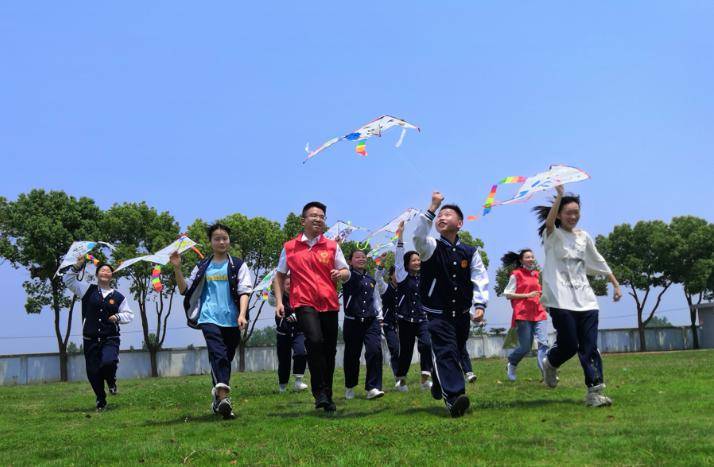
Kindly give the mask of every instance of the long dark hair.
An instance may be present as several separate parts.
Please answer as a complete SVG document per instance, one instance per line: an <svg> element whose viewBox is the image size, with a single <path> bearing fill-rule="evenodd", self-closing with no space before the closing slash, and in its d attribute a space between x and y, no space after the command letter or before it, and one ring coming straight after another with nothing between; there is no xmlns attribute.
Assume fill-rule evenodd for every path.
<svg viewBox="0 0 714 467"><path fill-rule="evenodd" d="M533 252L530 248L525 248L518 252L510 251L503 255L501 259L502 265L504 267L511 267L509 266L522 267L523 265L523 258L526 252Z"/></svg>
<svg viewBox="0 0 714 467"><path fill-rule="evenodd" d="M407 272L409 271L409 263L411 259L412 256L415 255L419 256L419 253L413 250L410 250L404 254L403 260L404 262L404 267Z"/></svg>
<svg viewBox="0 0 714 467"><path fill-rule="evenodd" d="M543 205L532 208L532 211L536 213L536 216L540 224L538 230L538 234L542 239L546 226L546 220L556 198L555 197L549 206L543 206ZM579 195L569 193L563 196L559 205L558 214L561 212L565 205L574 202L580 206L581 204ZM560 227L561 223L556 217L555 224L556 227Z"/></svg>

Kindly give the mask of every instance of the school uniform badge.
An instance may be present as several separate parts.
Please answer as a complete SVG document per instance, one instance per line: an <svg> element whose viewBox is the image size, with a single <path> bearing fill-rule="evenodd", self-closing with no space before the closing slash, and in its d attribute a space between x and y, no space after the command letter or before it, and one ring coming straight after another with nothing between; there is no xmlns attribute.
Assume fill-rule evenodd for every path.
<svg viewBox="0 0 714 467"><path fill-rule="evenodd" d="M113 298L109 300L109 304L112 305L116 304L115 303L114 299Z"/></svg>
<svg viewBox="0 0 714 467"><path fill-rule="evenodd" d="M464 258L461 262L461 267L464 269L468 268L469 264L469 262L465 259Z"/></svg>

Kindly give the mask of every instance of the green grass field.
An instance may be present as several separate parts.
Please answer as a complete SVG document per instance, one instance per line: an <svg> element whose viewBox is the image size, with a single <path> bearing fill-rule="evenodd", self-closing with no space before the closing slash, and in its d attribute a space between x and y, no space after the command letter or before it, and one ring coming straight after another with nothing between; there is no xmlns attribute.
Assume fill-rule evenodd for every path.
<svg viewBox="0 0 714 467"><path fill-rule="evenodd" d="M534 358L525 359L519 367L519 382L506 382L503 359L476 360L474 366L480 382L467 388L473 407L464 418L450 419L441 403L413 385L407 394L393 392L391 374L385 369L386 397L368 402L360 388L357 399L346 402L342 396L342 371L337 369L335 388L338 411L333 417L314 410L308 392L279 394L274 373L236 374L232 380L236 420L224 421L209 413L209 376L119 381L121 394L110 399L110 410L94 413L92 392L87 382L0 388L0 463L5 464L69 463L84 464L188 463L205 464L459 464L486 463L509 464L674 464L701 465L714 463L714 350L649 354L604 355L608 394L614 401L613 407L593 409L583 406L584 388L578 359L570 360L561 370L559 387L551 391L540 384Z"/></svg>

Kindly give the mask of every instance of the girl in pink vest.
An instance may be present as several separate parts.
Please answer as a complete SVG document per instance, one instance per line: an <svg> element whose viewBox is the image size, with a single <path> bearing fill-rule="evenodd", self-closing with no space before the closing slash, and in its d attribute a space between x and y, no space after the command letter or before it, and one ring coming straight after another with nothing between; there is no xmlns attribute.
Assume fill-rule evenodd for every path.
<svg viewBox="0 0 714 467"><path fill-rule="evenodd" d="M515 266L510 276L509 282L504 290L505 297L511 301L513 311L511 327L516 329L518 337L519 345L508 357L507 372L508 380L516 381L516 368L521 359L530 352L535 337L538 348L538 366L542 374L542 360L548 351L547 336L547 314L540 302L541 288L539 272L537 268L534 253L529 249L524 249L519 252L508 252L501 259L503 267Z"/></svg>

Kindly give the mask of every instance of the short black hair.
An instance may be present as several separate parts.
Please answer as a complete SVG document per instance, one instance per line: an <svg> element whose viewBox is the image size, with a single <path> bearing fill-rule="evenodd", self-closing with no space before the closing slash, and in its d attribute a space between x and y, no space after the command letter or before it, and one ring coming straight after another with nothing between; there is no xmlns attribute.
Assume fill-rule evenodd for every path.
<svg viewBox="0 0 714 467"><path fill-rule="evenodd" d="M354 254L358 253L358 252L362 253L366 255L367 254L365 250L359 249L355 249L348 254L347 260L351 262L353 258Z"/></svg>
<svg viewBox="0 0 714 467"><path fill-rule="evenodd" d="M325 204L318 201L313 201L309 202L303 207L301 215L303 217L305 217L307 211L312 208L314 207L318 208L322 210L324 215L326 215L326 206Z"/></svg>
<svg viewBox="0 0 714 467"><path fill-rule="evenodd" d="M209 226L207 230L207 234L210 241L212 238L212 234L217 230L221 230L225 231L230 237L231 232L230 228L224 224L220 223L221 222L217 222Z"/></svg>
<svg viewBox="0 0 714 467"><path fill-rule="evenodd" d="M446 204L442 206L440 210L442 211L445 209L450 209L457 213L458 217L463 221L464 217L463 213L461 209L458 205L454 204Z"/></svg>
<svg viewBox="0 0 714 467"><path fill-rule="evenodd" d="M104 262L100 262L96 267L96 272L98 273L102 267L108 267L114 274L114 268L111 264Z"/></svg>
<svg viewBox="0 0 714 467"><path fill-rule="evenodd" d="M392 278L391 277L395 272L395 266L393 265L389 267L388 273L388 277Z"/></svg>

